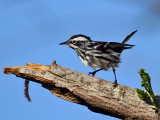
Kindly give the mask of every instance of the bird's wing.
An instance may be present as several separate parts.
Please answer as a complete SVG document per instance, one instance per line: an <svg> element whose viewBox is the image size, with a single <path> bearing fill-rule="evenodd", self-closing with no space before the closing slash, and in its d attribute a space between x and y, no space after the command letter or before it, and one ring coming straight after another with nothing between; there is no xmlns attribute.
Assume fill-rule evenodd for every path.
<svg viewBox="0 0 160 120"><path fill-rule="evenodd" d="M109 49L119 53L121 53L123 49L128 49L134 46L135 45L126 44L115 42L107 42L95 41L91 43L90 43L89 47L90 47L95 50L104 51L110 50Z"/></svg>

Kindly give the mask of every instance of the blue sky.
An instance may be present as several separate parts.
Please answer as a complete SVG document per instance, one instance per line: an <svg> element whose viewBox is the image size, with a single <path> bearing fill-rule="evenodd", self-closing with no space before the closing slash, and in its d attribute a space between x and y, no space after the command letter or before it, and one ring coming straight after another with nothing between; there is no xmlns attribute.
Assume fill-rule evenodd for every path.
<svg viewBox="0 0 160 120"><path fill-rule="evenodd" d="M159 53L160 49L159 45L160 43L160 2L157 0L129 0L131 1L120 0L53 0L0 0L0 39L1 43L0 52L1 57L0 60L0 93L1 97L0 102L0 119L11 120L49 120L53 119L66 120L116 120L118 119L92 112L85 107L77 104L66 101L53 95L47 90L41 87L41 85L30 81L29 91L32 102L30 104L24 96L24 80L13 75L5 75L2 71L4 67L15 66L23 66L27 63L38 63L46 65L50 65L55 59L58 64L71 69L88 74L88 72L94 71L89 67L85 67L78 58L75 52L66 46L59 46L59 43L65 41L75 34L84 34L90 36L92 40L122 42L123 39L134 30L139 30L127 43L137 45L132 49L124 51L121 56L122 62L119 68L116 70L118 83L133 87L142 89L140 85L141 80L137 71L144 67L152 78L152 86L155 93L160 94L159 90L160 90L159 86L160 82L158 78L160 62L159 64L160 57ZM97 77L111 81L114 81L114 76L112 70L108 71L102 71L96 74Z"/></svg>

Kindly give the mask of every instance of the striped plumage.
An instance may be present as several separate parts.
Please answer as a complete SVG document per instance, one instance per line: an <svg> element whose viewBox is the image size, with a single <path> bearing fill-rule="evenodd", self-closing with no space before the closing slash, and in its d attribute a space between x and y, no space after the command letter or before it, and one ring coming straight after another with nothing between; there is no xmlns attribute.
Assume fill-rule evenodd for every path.
<svg viewBox="0 0 160 120"><path fill-rule="evenodd" d="M78 56L85 66L90 66L94 69L95 69L96 71L89 73L92 74L94 76L96 72L97 72L103 69L106 70L110 69L108 68L112 68L112 69L115 75L115 68L118 67L118 66L120 62L120 55L124 49L129 49L133 47L135 45L130 45L125 43L133 36L133 34L138 30L136 30L126 37L122 43L115 42L111 42L93 41L90 38L90 37L80 34L72 36L68 41L61 43L60 44L60 45L65 44L69 46L71 48L75 50ZM115 76L115 84L117 84L116 75ZM96 68L102 68L98 70L96 70Z"/></svg>

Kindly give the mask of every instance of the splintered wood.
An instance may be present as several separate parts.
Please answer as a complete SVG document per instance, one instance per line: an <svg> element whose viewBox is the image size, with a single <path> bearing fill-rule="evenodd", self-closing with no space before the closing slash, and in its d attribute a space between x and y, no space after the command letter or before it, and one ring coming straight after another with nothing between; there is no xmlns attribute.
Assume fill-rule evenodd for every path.
<svg viewBox="0 0 160 120"><path fill-rule="evenodd" d="M49 90L55 95L66 100L86 106L92 111L99 113L112 116L123 119L131 119L137 120L135 119L144 120L160 120L159 114L155 113L155 112L152 108L154 107L153 106L146 103L138 98L137 94L136 89L122 85L118 85L118 87L114 88L113 87L113 83L111 82L94 77L72 70L63 67L56 64L56 62L53 62L51 66L49 66L38 64L28 63L27 66L8 67L4 68L4 73L7 74L14 74L18 77L20 77L30 81L33 81L42 84L43 87ZM160 102L160 97L157 96L158 102L159 104ZM31 98L27 97L29 101L29 99ZM28 96L27 93L26 96Z"/></svg>

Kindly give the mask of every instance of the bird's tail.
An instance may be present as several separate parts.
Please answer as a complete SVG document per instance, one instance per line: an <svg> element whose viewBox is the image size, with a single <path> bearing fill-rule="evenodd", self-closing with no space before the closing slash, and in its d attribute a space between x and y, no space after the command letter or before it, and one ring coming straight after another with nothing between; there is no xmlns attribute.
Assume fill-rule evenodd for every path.
<svg viewBox="0 0 160 120"><path fill-rule="evenodd" d="M126 44L126 42L138 31L136 30L129 35L123 40L122 44Z"/></svg>

